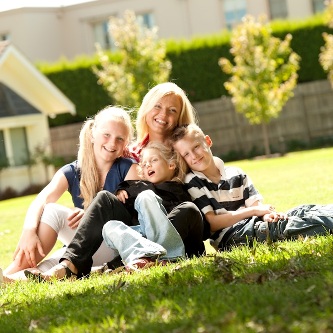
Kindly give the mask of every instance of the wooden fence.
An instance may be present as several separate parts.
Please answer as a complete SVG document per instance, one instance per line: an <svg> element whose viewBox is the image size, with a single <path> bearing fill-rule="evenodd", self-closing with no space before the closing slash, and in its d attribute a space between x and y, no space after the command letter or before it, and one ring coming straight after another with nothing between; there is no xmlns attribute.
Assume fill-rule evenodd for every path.
<svg viewBox="0 0 333 333"><path fill-rule="evenodd" d="M288 101L278 118L271 121L268 127L269 138L271 146L277 151L282 151L286 142L294 140L305 143L309 143L318 138L333 137L333 91L328 81L324 80L298 85L294 92L294 97ZM213 153L220 156L233 151L249 152L255 147L263 152L262 130L260 125L250 125L244 116L236 112L230 98L224 96L220 98L194 104L199 116L199 124L203 131L213 139ZM51 128L52 148L54 155L69 159L76 156L78 145L78 137L82 124L80 123Z"/></svg>

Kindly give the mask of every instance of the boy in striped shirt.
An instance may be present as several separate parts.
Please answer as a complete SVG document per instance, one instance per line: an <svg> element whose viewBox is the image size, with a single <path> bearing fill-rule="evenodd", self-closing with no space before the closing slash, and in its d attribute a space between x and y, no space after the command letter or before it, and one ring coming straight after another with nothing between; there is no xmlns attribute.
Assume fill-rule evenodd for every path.
<svg viewBox="0 0 333 333"><path fill-rule="evenodd" d="M212 239L212 245L221 249L227 249L234 245L251 244L254 239L258 241L286 239L294 238L299 235L307 235L324 234L333 229L333 205L302 205L284 213L276 212L273 205L262 203L263 198L254 186L250 178L241 169L234 167L225 167L223 161L211 153L212 140L195 124L179 126L175 129L171 137L171 143L176 151L186 162L190 170L185 179L186 187L194 202L201 211L208 225L206 236Z"/></svg>

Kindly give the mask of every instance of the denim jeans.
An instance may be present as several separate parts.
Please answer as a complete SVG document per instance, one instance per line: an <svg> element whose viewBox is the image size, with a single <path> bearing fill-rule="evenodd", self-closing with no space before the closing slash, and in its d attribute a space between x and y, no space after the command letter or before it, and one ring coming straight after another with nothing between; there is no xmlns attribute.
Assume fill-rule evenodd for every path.
<svg viewBox="0 0 333 333"><path fill-rule="evenodd" d="M333 231L333 204L321 205L307 204L309 205L301 205L287 211L288 219L279 221L275 223L262 222L259 218L253 217L239 222L232 226L223 238L219 245L220 248L228 249L233 245L251 245L254 239L260 242L263 242L267 240L274 241L289 239L295 239L299 236L307 236L324 235Z"/></svg>
<svg viewBox="0 0 333 333"><path fill-rule="evenodd" d="M162 203L162 199L151 190L147 190L140 193L135 200L135 208L138 213L139 226L128 227L119 221L111 221L106 224L103 229L103 238L109 247L117 250L122 258L123 262L127 263L141 257L160 257L164 259L173 259L185 256L185 248L182 239L177 231L168 218L167 213Z"/></svg>
<svg viewBox="0 0 333 333"><path fill-rule="evenodd" d="M123 204L119 201L115 195L107 191L101 191L96 196L88 208L85 212L83 217L72 240L69 244L65 252L60 261L66 259L70 261L75 265L79 272L79 276L84 276L90 273L93 261L93 256L103 242L102 231L104 225L111 220L118 220L123 222L128 225L132 225L132 218L131 216ZM110 261L112 257L107 257L104 262Z"/></svg>

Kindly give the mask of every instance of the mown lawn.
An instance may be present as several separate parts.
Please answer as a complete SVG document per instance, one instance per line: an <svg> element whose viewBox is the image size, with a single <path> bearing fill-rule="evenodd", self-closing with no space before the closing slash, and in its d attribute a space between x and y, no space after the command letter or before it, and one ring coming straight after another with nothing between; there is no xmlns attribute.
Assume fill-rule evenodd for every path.
<svg viewBox="0 0 333 333"><path fill-rule="evenodd" d="M38 284L30 282L7 285L0 289L0 332L7 332L216 332L333 332L333 272L332 268L333 236L300 239L293 242L281 242L273 244L255 244L253 248L245 247L236 248L231 251L189 260L163 267L156 267L133 274L120 274L108 276L93 276L86 280L72 282L68 281ZM272 203L281 211L302 203L333 203L333 174L331 167L333 148L294 153L278 158L228 163L238 165L248 173L268 203ZM25 212L33 196L0 202L0 267L8 265L20 234ZM67 195L62 198L62 203L71 204Z"/></svg>

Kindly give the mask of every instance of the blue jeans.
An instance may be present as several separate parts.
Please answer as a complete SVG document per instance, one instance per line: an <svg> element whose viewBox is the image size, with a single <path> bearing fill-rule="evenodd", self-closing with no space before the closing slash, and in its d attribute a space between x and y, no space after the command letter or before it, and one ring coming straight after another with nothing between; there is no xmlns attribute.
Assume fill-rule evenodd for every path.
<svg viewBox="0 0 333 333"><path fill-rule="evenodd" d="M333 204L321 205L307 204L309 205L301 205L291 209L287 212L288 218L287 220L280 220L275 223L270 223L262 221L258 218L254 217L238 222L227 231L218 246L221 248L227 249L234 245L251 245L254 239L260 242L263 242L267 240L274 241L290 239L295 239L299 236L307 236L324 235L333 231Z"/></svg>
<svg viewBox="0 0 333 333"><path fill-rule="evenodd" d="M159 257L165 259L173 259L185 256L185 248L182 239L177 231L168 218L167 213L162 203L162 199L151 190L147 190L140 193L135 200L135 208L138 213L139 226L129 227L120 221L111 220L103 228L103 237L106 243L109 247L118 251L124 263L129 263L129 262L142 257Z"/></svg>

